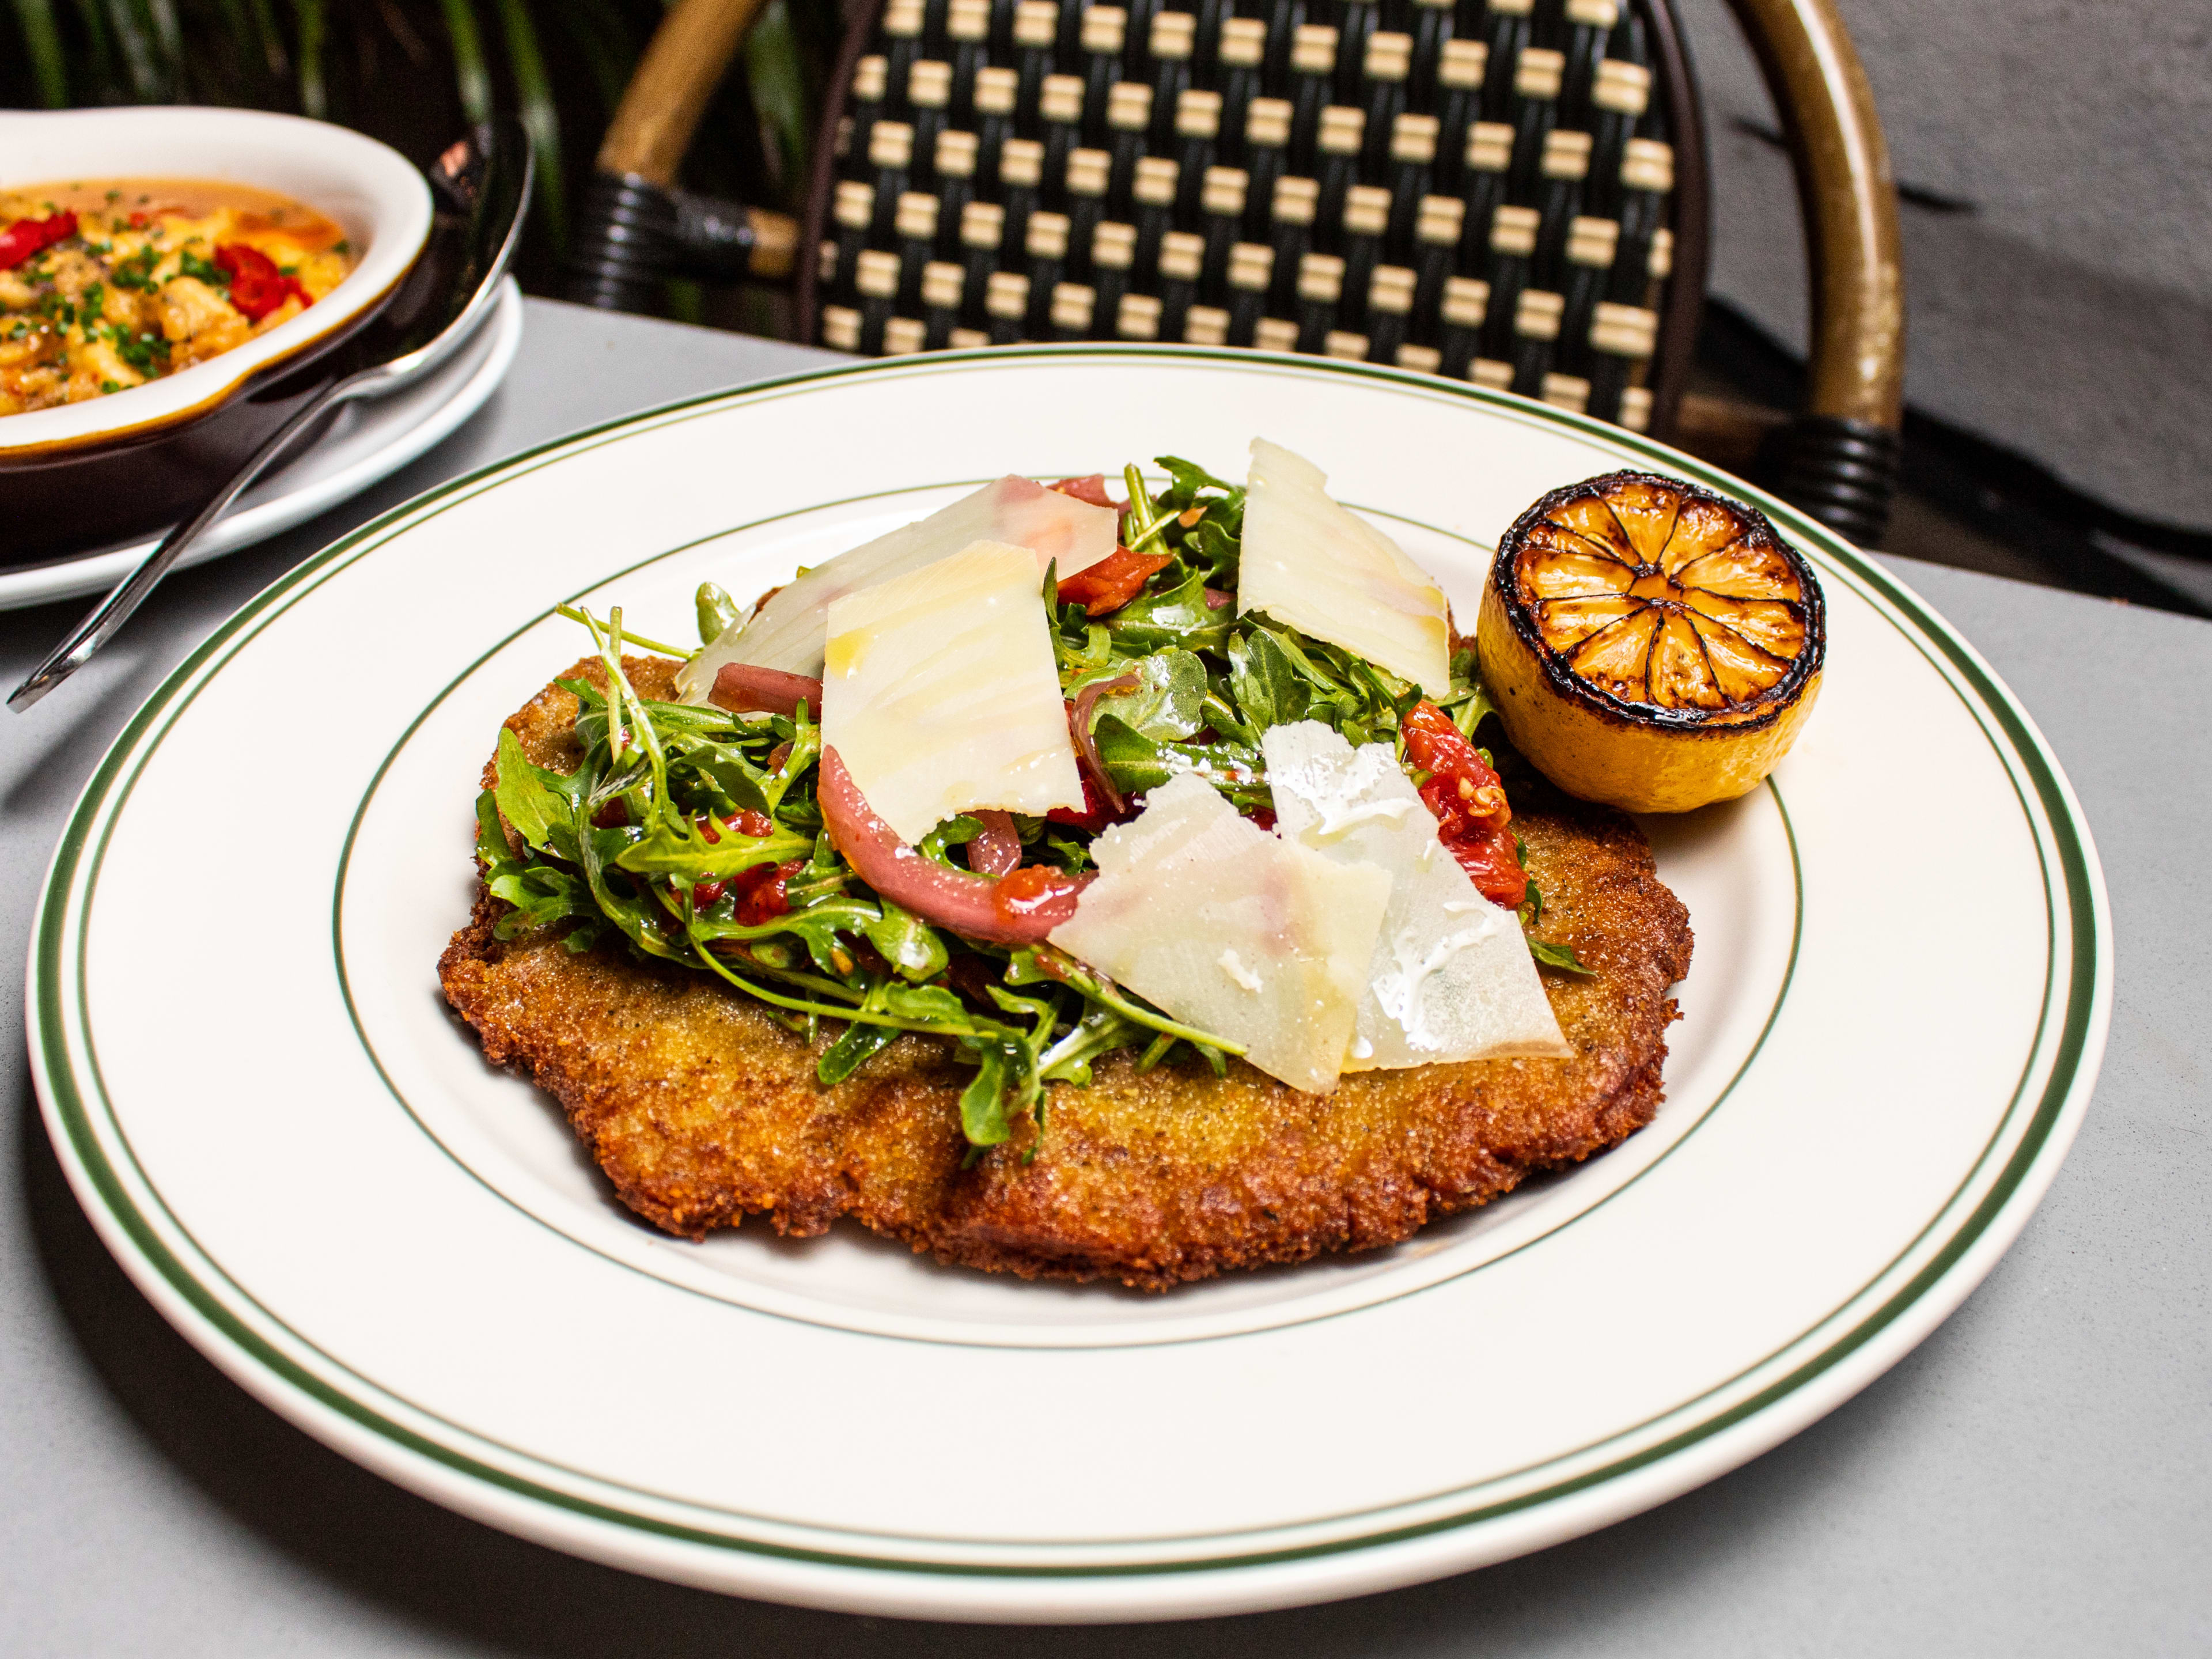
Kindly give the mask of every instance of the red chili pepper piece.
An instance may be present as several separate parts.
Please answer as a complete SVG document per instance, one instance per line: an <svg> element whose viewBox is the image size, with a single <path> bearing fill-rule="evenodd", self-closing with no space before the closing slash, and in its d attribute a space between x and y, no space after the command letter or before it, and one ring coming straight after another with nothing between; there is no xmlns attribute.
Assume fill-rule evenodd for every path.
<svg viewBox="0 0 2212 1659"><path fill-rule="evenodd" d="M230 275L228 297L232 307L252 321L258 322L278 308L290 297L297 297L304 307L313 301L295 278L284 275L265 254L246 244L222 244L215 250L213 264Z"/></svg>
<svg viewBox="0 0 2212 1659"><path fill-rule="evenodd" d="M1437 819L1441 839L1485 896L1508 908L1516 908L1525 901L1527 879L1510 826L1511 815L1499 777L1439 707L1425 700L1407 714L1401 724L1408 760L1430 775L1419 792Z"/></svg>
<svg viewBox="0 0 2212 1659"><path fill-rule="evenodd" d="M1058 582L1057 597L1061 604L1083 604L1087 616L1097 617L1118 610L1134 599L1147 580L1169 563L1171 556L1134 552L1119 545L1104 560Z"/></svg>
<svg viewBox="0 0 2212 1659"><path fill-rule="evenodd" d="M24 218L15 220L0 232L0 270L13 269L43 250L76 234L79 227L76 214L66 211L36 219Z"/></svg>
<svg viewBox="0 0 2212 1659"><path fill-rule="evenodd" d="M1027 866L1017 870L999 881L993 899L1000 915L1010 923L1030 917L1080 892L1085 883L1044 866Z"/></svg>

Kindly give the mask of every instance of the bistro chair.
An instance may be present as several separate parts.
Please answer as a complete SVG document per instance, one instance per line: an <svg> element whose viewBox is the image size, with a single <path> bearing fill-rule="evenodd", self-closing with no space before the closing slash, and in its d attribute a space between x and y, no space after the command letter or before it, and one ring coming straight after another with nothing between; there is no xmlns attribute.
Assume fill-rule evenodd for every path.
<svg viewBox="0 0 2212 1659"><path fill-rule="evenodd" d="M672 187L684 147L758 0L682 0L664 23L608 133L575 258L575 297L632 309L647 303L658 272L764 270L763 250L797 248L796 336L864 356L1051 340L1170 341L1325 354L1472 381L1667 437L1676 437L1705 297L1710 207L1702 110L1670 0L863 0L852 9L820 125L805 222L793 231ZM1811 252L1813 349L1805 407L1768 442L1767 464L1781 493L1862 542L1880 537L1897 470L1902 374L1902 301L1894 192L1870 90L1831 0L1733 0L1785 120Z"/></svg>

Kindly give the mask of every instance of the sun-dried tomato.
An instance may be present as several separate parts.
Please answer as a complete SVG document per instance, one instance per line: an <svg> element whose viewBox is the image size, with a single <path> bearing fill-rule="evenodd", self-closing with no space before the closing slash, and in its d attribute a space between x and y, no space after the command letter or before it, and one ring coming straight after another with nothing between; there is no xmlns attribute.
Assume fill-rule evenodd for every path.
<svg viewBox="0 0 2212 1659"><path fill-rule="evenodd" d="M1088 617L1098 617L1120 609L1135 598L1147 580L1170 562L1170 555L1133 552L1119 545L1106 558L1057 583L1057 598L1061 604L1083 604Z"/></svg>
<svg viewBox="0 0 2212 1659"><path fill-rule="evenodd" d="M1408 761L1429 775L1419 792L1438 821L1440 838L1485 896L1506 908L1517 908L1526 897L1527 878L1510 825L1511 815L1501 781L1477 749L1435 703L1423 700L1401 721Z"/></svg>

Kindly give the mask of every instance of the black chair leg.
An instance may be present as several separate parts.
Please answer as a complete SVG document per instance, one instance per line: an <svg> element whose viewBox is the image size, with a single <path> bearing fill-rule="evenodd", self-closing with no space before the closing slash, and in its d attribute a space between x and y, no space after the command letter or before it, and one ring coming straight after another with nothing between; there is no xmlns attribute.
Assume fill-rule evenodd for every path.
<svg viewBox="0 0 2212 1659"><path fill-rule="evenodd" d="M677 210L668 192L639 176L595 173L585 188L563 268L563 298L601 309L647 313L655 308L662 283L678 264Z"/></svg>
<svg viewBox="0 0 2212 1659"><path fill-rule="evenodd" d="M1778 494L1863 547L1876 546L1885 529L1901 462L1901 445L1897 431L1870 422L1834 416L1801 416L1776 435L1777 463L1771 471Z"/></svg>

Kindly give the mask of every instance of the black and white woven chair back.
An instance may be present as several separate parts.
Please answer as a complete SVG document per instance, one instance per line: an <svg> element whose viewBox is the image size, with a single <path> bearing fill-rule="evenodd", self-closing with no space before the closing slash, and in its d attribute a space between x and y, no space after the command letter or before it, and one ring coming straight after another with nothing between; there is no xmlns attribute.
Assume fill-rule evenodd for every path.
<svg viewBox="0 0 2212 1659"><path fill-rule="evenodd" d="M808 229L819 265L802 271L801 329L823 345L870 356L1042 340L1173 341L1319 353L1468 380L1644 430L1670 418L1702 303L1706 207L1696 93L1666 0L1194 0L1198 10L1049 0L884 0L849 40L825 126Z"/></svg>

